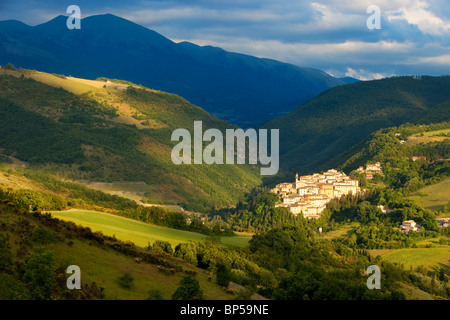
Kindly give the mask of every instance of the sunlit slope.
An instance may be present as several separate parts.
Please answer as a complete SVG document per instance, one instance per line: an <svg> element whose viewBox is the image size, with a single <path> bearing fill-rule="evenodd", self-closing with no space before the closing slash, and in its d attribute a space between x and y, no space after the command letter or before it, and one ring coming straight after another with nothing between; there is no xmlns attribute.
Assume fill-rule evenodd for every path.
<svg viewBox="0 0 450 320"><path fill-rule="evenodd" d="M152 201L152 189L157 194L155 198L160 202L180 204L191 210L205 210L235 203L244 192L261 183L258 168L245 165L187 165L177 166L172 163L170 154L174 143L170 140L172 131L178 128L186 128L192 131L194 120L203 121L203 129L216 128L223 130L230 127L229 123L210 116L207 112L178 96L142 87L123 81L92 81L20 69L9 69L1 68L0 73L0 146L4 153L31 164L47 168L75 180L110 182L117 181L141 181L148 185L150 192L145 196Z"/></svg>

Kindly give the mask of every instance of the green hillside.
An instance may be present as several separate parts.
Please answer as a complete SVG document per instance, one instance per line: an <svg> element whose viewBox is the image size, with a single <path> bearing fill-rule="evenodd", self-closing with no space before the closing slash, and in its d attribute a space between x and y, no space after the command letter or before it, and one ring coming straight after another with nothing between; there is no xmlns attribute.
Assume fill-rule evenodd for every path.
<svg viewBox="0 0 450 320"><path fill-rule="evenodd" d="M419 156L426 157L431 161L448 159L449 153L449 140L446 134L450 127L450 122L441 122L439 123L424 125L417 125L407 124L397 127L381 129L373 133L365 140L351 149L342 154L340 158L341 162L339 168L348 172L366 164L369 161L383 161L387 158L400 158L404 160L410 160L414 156ZM421 164L420 160L417 164Z"/></svg>
<svg viewBox="0 0 450 320"><path fill-rule="evenodd" d="M373 133L361 143L344 153L338 158L341 162L339 169L349 173L353 176L359 178L362 185L372 188L391 188L394 192L398 192L410 200L415 200L420 207L435 211L443 211L448 210L446 206L450 201L449 183L450 175L450 140L448 136L450 129L450 122L443 122L426 125L414 125L408 124L397 127L382 129ZM367 180L364 175L353 170L368 163L381 162L383 174L374 176L374 180Z"/></svg>
<svg viewBox="0 0 450 320"><path fill-rule="evenodd" d="M237 297L233 292L227 293L216 283L208 279L210 273L160 251L149 249L141 249L128 242L122 242L116 239L92 232L89 228L81 228L72 223L57 220L38 212L30 213L16 208L11 203L5 204L2 199L0 206L0 266L0 300L45 299L108 299L121 300L170 299L177 288L181 279L187 275L193 276L199 283L205 299L232 299ZM81 271L81 290L67 290L66 283L67 275L66 270L69 265L78 265ZM126 274L133 280L124 283L120 279Z"/></svg>
<svg viewBox="0 0 450 320"><path fill-rule="evenodd" d="M450 201L450 178L443 181L433 185L427 186L414 192L409 198L417 202L421 206L433 210L437 210L442 211L445 207Z"/></svg>
<svg viewBox="0 0 450 320"><path fill-rule="evenodd" d="M245 165L174 165L171 160L170 153L174 144L170 139L172 131L178 128L186 128L192 132L194 120L203 120L203 129L212 128L223 130L231 125L212 116L178 96L118 81L101 79L97 81L80 79L8 67L0 69L0 147L5 155L12 156L37 168L45 169L72 180L109 182L124 181L144 182L148 191L143 198L148 202L180 204L189 210L204 211L235 203L244 192L261 183L258 168Z"/></svg>
<svg viewBox="0 0 450 320"><path fill-rule="evenodd" d="M422 287L422 282L431 279L427 272L420 280L408 278L417 272L403 272L394 265L370 257L359 249L366 247L366 243L350 244L347 238L330 239L321 237L316 230L330 217L313 222L300 217L281 226L267 229L253 237L246 246L237 247L243 238L237 237L206 238L202 235L163 227L180 221L175 214L156 207L143 207L130 200L91 189L83 185L56 179L47 173L21 168L22 163L10 158L0 158L8 162L0 167L0 281L0 299L159 299L170 299L185 275L193 275L199 284L205 299L245 299L266 297L272 299L402 299L406 297L405 284L414 293L407 298L416 299L429 292L447 297L445 286L434 289L428 286ZM250 223L279 222L283 215L278 215L270 198L259 197L247 208L257 213ZM369 290L366 286L366 276L361 274L363 267L375 263L383 269L383 290ZM66 267L74 264L82 268L83 290L75 292L65 289ZM417 237L399 236L398 243L409 244ZM60 211L66 207L93 207L89 210ZM366 225L363 232L356 231L362 239L368 239ZM363 202L357 209L373 211ZM134 220L159 222L160 227ZM91 209L110 211L117 215L96 212ZM338 222L338 217L347 215L343 210L334 219ZM42 278L37 286L32 277ZM227 284L219 285L219 273L222 280ZM372 212L364 216L373 219ZM352 211L354 206L343 205ZM372 238L367 244L372 247ZM43 210L53 212L46 215ZM121 215L131 219L116 216Z"/></svg>
<svg viewBox="0 0 450 320"><path fill-rule="evenodd" d="M262 127L280 129L280 167L290 172L309 173L327 169L339 163L342 159L336 159L344 152L361 142L369 135L379 129L396 126L406 123L427 123L447 121L450 119L449 105L450 101L450 76L428 77L395 77L372 81L365 81L341 86L330 89L304 104L294 111L286 115L267 122Z"/></svg>
<svg viewBox="0 0 450 320"><path fill-rule="evenodd" d="M106 213L90 210L71 209L64 211L51 211L52 216L64 220L71 221L82 226L91 228L94 231L99 231L108 236L113 236L123 241L131 241L137 245L145 248L149 243L152 244L157 240L169 242L173 247L184 242L205 240L208 236L197 233L181 230L172 229L133 220ZM245 247L250 239L250 237L221 237L221 242L226 245L233 245L241 247Z"/></svg>

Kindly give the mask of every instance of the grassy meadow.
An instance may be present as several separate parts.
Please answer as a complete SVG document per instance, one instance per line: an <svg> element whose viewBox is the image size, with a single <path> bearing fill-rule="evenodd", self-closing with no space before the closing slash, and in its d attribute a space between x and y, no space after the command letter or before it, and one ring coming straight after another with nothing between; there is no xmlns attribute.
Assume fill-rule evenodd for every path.
<svg viewBox="0 0 450 320"><path fill-rule="evenodd" d="M146 299L149 295L149 290L158 290L164 299L171 299L171 297L179 285L179 281L186 275L182 273L178 273L169 276L164 274L158 270L156 265L144 263L138 263L133 259L110 249L102 249L95 246L90 246L88 241L83 241L75 240L68 251L67 244L61 243L57 243L48 245L48 249L53 250L57 265L70 265L74 264L79 266L82 272L82 279L88 283L93 282L100 286L105 288L105 299L112 300L139 300ZM223 291L213 282L208 280L208 272L191 266L189 269L195 270L197 274L196 278L199 282L204 295L205 299L232 299L233 295L228 294ZM129 273L134 277L133 286L129 289L125 288L120 285L116 279L125 273Z"/></svg>
<svg viewBox="0 0 450 320"><path fill-rule="evenodd" d="M445 136L450 134L450 129L442 129L444 130L439 130L424 132L418 133L411 136L408 140L408 144L430 143L431 142L442 141L449 138Z"/></svg>
<svg viewBox="0 0 450 320"><path fill-rule="evenodd" d="M425 187L415 192L409 198L417 202L417 204L424 208L433 210L437 211L439 210L443 210L444 206L450 201L450 178L436 184Z"/></svg>
<svg viewBox="0 0 450 320"><path fill-rule="evenodd" d="M208 236L192 232L181 230L172 229L117 216L112 214L89 210L72 209L64 211L51 211L52 216L61 219L73 222L82 226L91 228L92 231L99 231L108 236L115 236L118 240L130 241L141 247L145 247L157 240L168 241L174 247L180 243L192 241L202 241ZM239 235L235 237L221 237L220 240L224 245L229 246L245 247L248 243L251 237L246 235Z"/></svg>
<svg viewBox="0 0 450 320"><path fill-rule="evenodd" d="M416 269L419 266L429 267L438 266L445 267L446 269L450 269L450 246L439 246L441 247L421 248L417 248L397 249L391 250L387 249L377 250L368 250L373 257L380 255L383 260L401 265L403 264L404 268L407 269L411 266Z"/></svg>

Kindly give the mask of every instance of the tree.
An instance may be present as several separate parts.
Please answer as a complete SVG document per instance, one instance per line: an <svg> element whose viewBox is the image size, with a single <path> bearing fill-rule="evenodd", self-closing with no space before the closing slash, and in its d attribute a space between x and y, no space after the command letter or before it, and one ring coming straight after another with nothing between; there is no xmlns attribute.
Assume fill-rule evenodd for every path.
<svg viewBox="0 0 450 320"><path fill-rule="evenodd" d="M156 251L162 251L167 253L171 255L174 253L171 245L168 241L156 240L153 244L152 249Z"/></svg>
<svg viewBox="0 0 450 320"><path fill-rule="evenodd" d="M197 279L196 279L191 276L186 276L180 281L179 286L175 292L172 296L173 301L174 300L199 300L203 298L202 295L203 293L201 289L200 290L200 285Z"/></svg>
<svg viewBox="0 0 450 320"><path fill-rule="evenodd" d="M9 274L4 273L0 273L0 300L29 300L30 296L28 291L26 287L18 280L13 276Z"/></svg>
<svg viewBox="0 0 450 320"><path fill-rule="evenodd" d="M10 63L9 63L5 65L4 68L10 70L14 70L16 69L14 65Z"/></svg>
<svg viewBox="0 0 450 320"><path fill-rule="evenodd" d="M175 257L177 257L181 258L194 265L197 266L198 261L197 260L197 254L195 246L195 244L191 243L187 243L181 244L181 243L175 247Z"/></svg>
<svg viewBox="0 0 450 320"><path fill-rule="evenodd" d="M216 281L219 286L227 288L231 279L231 272L229 268L228 268L223 264L218 264L216 268Z"/></svg>
<svg viewBox="0 0 450 320"><path fill-rule="evenodd" d="M56 283L54 267L55 267L55 263L53 253L43 248L37 248L31 256L27 260L24 268L25 270L23 280L27 285L33 298L39 300L49 299Z"/></svg>
<svg viewBox="0 0 450 320"><path fill-rule="evenodd" d="M12 256L9 244L6 237L2 234L0 234L0 271L8 270L9 268L12 264Z"/></svg>

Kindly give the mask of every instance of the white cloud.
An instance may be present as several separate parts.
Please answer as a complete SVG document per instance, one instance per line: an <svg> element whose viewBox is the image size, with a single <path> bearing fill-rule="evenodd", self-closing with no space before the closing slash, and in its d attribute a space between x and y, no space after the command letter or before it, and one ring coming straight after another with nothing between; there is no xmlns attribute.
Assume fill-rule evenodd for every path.
<svg viewBox="0 0 450 320"><path fill-rule="evenodd" d="M416 25L422 32L430 34L439 35L445 33L450 32L450 21L442 19L433 13L430 8L430 4L425 1L419 0L412 1L407 1L397 9L391 10L386 12L389 21L400 20L406 20L410 24Z"/></svg>
<svg viewBox="0 0 450 320"><path fill-rule="evenodd" d="M348 67L345 76L351 77L360 80L364 81L371 80L376 80L384 78L389 76L393 76L393 74L389 75L378 73L369 72L369 71L361 69L356 70L352 68Z"/></svg>
<svg viewBox="0 0 450 320"><path fill-rule="evenodd" d="M450 55L439 55L441 56L429 57L423 57L418 59L418 63L424 63L433 64L437 65L450 66Z"/></svg>

